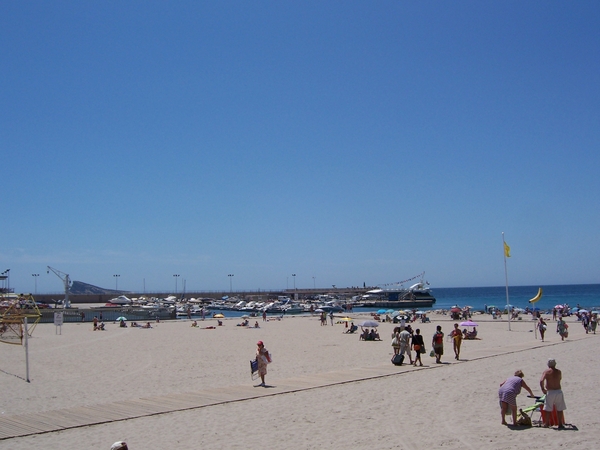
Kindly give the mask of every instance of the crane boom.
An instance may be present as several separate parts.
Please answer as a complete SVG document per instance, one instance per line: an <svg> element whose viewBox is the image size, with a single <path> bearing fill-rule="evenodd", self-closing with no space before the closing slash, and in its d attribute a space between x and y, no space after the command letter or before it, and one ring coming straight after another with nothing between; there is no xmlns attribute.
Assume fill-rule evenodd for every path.
<svg viewBox="0 0 600 450"><path fill-rule="evenodd" d="M63 304L63 308L70 308L69 294L69 290L71 282L69 275L54 268L47 266L48 271L46 272L48 273L51 271L63 281L65 294L65 298Z"/></svg>

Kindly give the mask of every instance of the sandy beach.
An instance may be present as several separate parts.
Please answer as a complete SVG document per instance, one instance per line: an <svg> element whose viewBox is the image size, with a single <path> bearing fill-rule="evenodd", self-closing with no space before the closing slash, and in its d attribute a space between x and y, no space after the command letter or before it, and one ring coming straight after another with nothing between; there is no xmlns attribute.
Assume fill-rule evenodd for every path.
<svg viewBox="0 0 600 450"><path fill-rule="evenodd" d="M360 342L358 336L345 334L344 323L321 326L317 317L292 317L264 322L259 318L260 329L237 327L238 319L226 319L222 328L202 329L207 326L216 326L216 320L197 321L201 328L191 328L191 320L153 323L153 329L119 328L117 324L106 323L106 331L92 331L92 323L64 324L61 336L52 324L38 324L29 342L30 384L25 381L25 352L21 346L0 344L1 382L0 417L65 410L73 407L102 405L117 401L183 394L254 390L257 398L225 401L202 407L113 422L0 440L0 449L108 449L116 440L125 440L132 450L144 448L365 448L376 449L399 448L534 448L567 446L572 449L593 447L597 432L594 382L600 366L594 352L599 336L587 334L575 318L568 318L570 337L563 343L554 331L554 322L549 322L545 343L535 336L533 320L511 321L511 332L506 321L492 320L491 316L475 315L480 339L464 341L460 361L455 361L451 343L445 342L444 364L435 364L428 354L423 356L424 368L405 365L390 370L392 350L390 343L393 324L383 323L378 327L382 342ZM499 384L517 369L524 370L526 383L540 396L539 379L548 358L555 358L563 374L563 389L568 408L565 412L567 430L502 427L497 396ZM274 356L266 379L268 388L254 387L248 367L260 339ZM433 314L431 324L414 323L412 328L421 328L428 352L436 324L448 335L453 323L447 316ZM335 372L357 370L355 378L336 382ZM517 401L521 408L532 404L524 389ZM311 380L331 379L327 386L312 387ZM295 383L305 387L289 392L281 388ZM368 316L354 316L357 323Z"/></svg>

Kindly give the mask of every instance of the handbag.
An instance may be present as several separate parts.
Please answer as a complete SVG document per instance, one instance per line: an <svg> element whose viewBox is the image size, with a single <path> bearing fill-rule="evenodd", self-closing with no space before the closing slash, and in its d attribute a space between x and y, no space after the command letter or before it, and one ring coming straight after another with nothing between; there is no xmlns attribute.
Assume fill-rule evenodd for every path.
<svg viewBox="0 0 600 450"><path fill-rule="evenodd" d="M421 346L420 350L419 350L421 354L425 354L426 352L426 350L424 346Z"/></svg>
<svg viewBox="0 0 600 450"><path fill-rule="evenodd" d="M430 352L430 357L435 357L435 351L432 349Z"/></svg>

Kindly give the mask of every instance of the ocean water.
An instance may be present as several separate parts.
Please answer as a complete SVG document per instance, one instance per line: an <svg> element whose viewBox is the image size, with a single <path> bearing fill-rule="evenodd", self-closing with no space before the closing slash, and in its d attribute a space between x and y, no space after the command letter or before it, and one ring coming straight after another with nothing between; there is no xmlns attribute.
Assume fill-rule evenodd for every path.
<svg viewBox="0 0 600 450"><path fill-rule="evenodd" d="M508 288L509 304L521 308L536 306L543 311L550 310L557 305L568 304L571 308L579 305L583 308L596 310L600 309L600 284L589 284L585 285L513 286ZM436 300L433 309L448 309L455 305L461 306L472 306L475 310L483 309L485 305L489 306L493 305L499 307L506 305L506 286L497 287L459 288L445 288L431 289ZM543 294L540 300L534 304L530 304L529 300L536 296L540 286L543 290Z"/></svg>

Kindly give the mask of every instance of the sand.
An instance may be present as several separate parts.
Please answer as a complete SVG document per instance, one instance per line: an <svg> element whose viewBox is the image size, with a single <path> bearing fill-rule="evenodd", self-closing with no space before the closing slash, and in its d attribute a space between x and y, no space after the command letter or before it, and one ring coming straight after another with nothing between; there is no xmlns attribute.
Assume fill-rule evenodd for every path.
<svg viewBox="0 0 600 450"><path fill-rule="evenodd" d="M117 324L108 323L104 332L93 331L90 323L63 325L61 336L52 324L38 324L30 341L30 384L25 381L25 354L21 346L0 344L0 416L5 417L27 413L106 404L115 401L214 390L218 388L252 387L248 365L259 339L264 341L274 358L266 378L270 388L251 388L264 393L264 397L42 434L0 440L0 449L108 449L116 440L126 440L130 449L185 448L373 448L555 448L564 445L571 449L594 447L597 431L595 382L600 364L595 354L598 336L585 333L581 325L569 317L570 337L562 343L550 321L545 343L536 338L533 320L513 321L509 332L507 322L475 315L481 340L464 341L460 361L455 361L450 342L445 344L444 364L438 365L427 355L423 355L424 368L403 366L390 371L392 323L378 326L383 342L361 342L356 335L344 334L344 324L321 326L316 317L287 317L281 321L259 322L261 329L249 329L235 326L241 319L225 319L225 325L212 330L192 328L190 320L153 323L153 329L119 328ZM555 358L563 374L563 388L568 408L565 414L568 430L502 427L497 396L498 385L518 368L525 372L525 380L536 394L540 394L539 379L548 358ZM329 377L330 372L368 367L375 376L282 394L277 389L293 380ZM412 325L422 330L428 351L436 324L449 334L452 324L447 316L433 314L431 323ZM519 407L532 404L525 391L518 398ZM216 320L198 321L200 326L216 325Z"/></svg>

